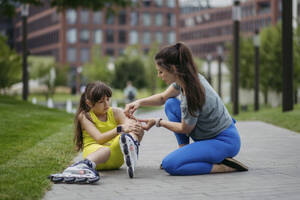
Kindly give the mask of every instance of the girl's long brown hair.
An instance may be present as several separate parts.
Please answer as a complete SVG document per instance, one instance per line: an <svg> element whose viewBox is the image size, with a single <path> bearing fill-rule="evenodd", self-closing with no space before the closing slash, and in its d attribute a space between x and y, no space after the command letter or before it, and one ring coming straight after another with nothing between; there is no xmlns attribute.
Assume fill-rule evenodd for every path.
<svg viewBox="0 0 300 200"><path fill-rule="evenodd" d="M159 51L156 55L155 58L157 65L164 68L168 71L175 74L179 79L183 85L183 90L186 96L187 100L188 110L191 115L195 116L195 112L199 109L201 112L203 106L205 102L205 90L199 79L198 75L198 71L195 63L192 56L191 50L182 42L179 42L174 45L168 46ZM174 70L172 66L175 66L175 70Z"/></svg>
<svg viewBox="0 0 300 200"><path fill-rule="evenodd" d="M75 129L74 142L76 146L76 150L79 151L83 149L83 141L82 128L79 120L79 116L81 113L89 120L94 123L91 118L90 114L89 113L90 109L91 109L86 102L88 100L93 106L100 100L105 96L110 97L112 96L112 92L110 88L105 84L99 81L98 81L87 84L86 88L84 92L81 96L77 111L74 119Z"/></svg>

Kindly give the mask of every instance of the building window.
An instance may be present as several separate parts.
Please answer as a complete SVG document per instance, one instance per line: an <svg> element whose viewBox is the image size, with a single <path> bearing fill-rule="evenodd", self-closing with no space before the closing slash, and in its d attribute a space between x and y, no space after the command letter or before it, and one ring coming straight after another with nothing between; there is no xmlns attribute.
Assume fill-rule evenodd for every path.
<svg viewBox="0 0 300 200"><path fill-rule="evenodd" d="M71 9L69 9L68 11L67 9L66 17L67 23L71 25L71 24L75 24L76 23L77 15L76 11Z"/></svg>
<svg viewBox="0 0 300 200"><path fill-rule="evenodd" d="M143 25L146 26L150 26L151 24L151 17L149 13L144 13L143 16Z"/></svg>
<svg viewBox="0 0 300 200"><path fill-rule="evenodd" d="M77 42L77 32L75 28L71 28L73 29L69 29L67 32L67 33L66 37L68 38L66 38L68 43L71 44L73 44Z"/></svg>
<svg viewBox="0 0 300 200"><path fill-rule="evenodd" d="M114 31L112 30L107 30L106 33L106 42L111 43L115 42L114 41Z"/></svg>
<svg viewBox="0 0 300 200"><path fill-rule="evenodd" d="M88 48L81 48L80 51L80 60L83 64L84 63L89 61L89 56L90 52Z"/></svg>
<svg viewBox="0 0 300 200"><path fill-rule="evenodd" d="M148 45L151 43L151 36L150 32L144 32L143 37L143 44Z"/></svg>
<svg viewBox="0 0 300 200"><path fill-rule="evenodd" d="M167 6L171 8L175 8L176 6L176 1L174 0L167 0Z"/></svg>
<svg viewBox="0 0 300 200"><path fill-rule="evenodd" d="M76 53L76 49L74 48L68 48L67 51L67 61L70 62L76 62L76 56L77 58Z"/></svg>
<svg viewBox="0 0 300 200"><path fill-rule="evenodd" d="M154 3L155 1L155 6L158 7L162 7L163 5L163 0L155 0Z"/></svg>
<svg viewBox="0 0 300 200"><path fill-rule="evenodd" d="M89 14L88 10L81 10L80 13L80 23L83 24L88 24L89 22Z"/></svg>
<svg viewBox="0 0 300 200"><path fill-rule="evenodd" d="M98 12L94 12L93 17L93 23L96 24L101 24L102 19L101 14L102 16L101 11L96 11Z"/></svg>
<svg viewBox="0 0 300 200"><path fill-rule="evenodd" d="M110 48L107 48L106 51L106 55L110 56L114 56L114 49Z"/></svg>
<svg viewBox="0 0 300 200"><path fill-rule="evenodd" d="M129 44L137 44L139 39L138 38L138 32L136 31L131 31L129 35Z"/></svg>
<svg viewBox="0 0 300 200"><path fill-rule="evenodd" d="M157 13L155 16L155 25L158 26L162 26L163 24L163 15L161 13Z"/></svg>
<svg viewBox="0 0 300 200"><path fill-rule="evenodd" d="M151 0L143 0L143 5L146 7L150 7L151 5Z"/></svg>
<svg viewBox="0 0 300 200"><path fill-rule="evenodd" d="M114 24L114 22L115 18L113 14L107 14L106 19L106 24L110 25Z"/></svg>
<svg viewBox="0 0 300 200"><path fill-rule="evenodd" d="M136 12L131 12L130 15L130 25L133 26L137 26L138 24L138 13Z"/></svg>
<svg viewBox="0 0 300 200"><path fill-rule="evenodd" d="M89 31L87 30L82 30L80 33L80 42L83 42L88 43L89 41Z"/></svg>
<svg viewBox="0 0 300 200"><path fill-rule="evenodd" d="M126 24L126 12L124 11L120 11L119 16L119 24L122 25Z"/></svg>
<svg viewBox="0 0 300 200"><path fill-rule="evenodd" d="M94 40L95 44L99 44L102 43L102 31L100 30L96 30L94 33Z"/></svg>
<svg viewBox="0 0 300 200"><path fill-rule="evenodd" d="M169 31L167 40L169 44L172 44L176 42L176 36L175 32L170 32Z"/></svg>
<svg viewBox="0 0 300 200"><path fill-rule="evenodd" d="M120 30L119 33L119 43L126 43L126 31L122 30Z"/></svg>
<svg viewBox="0 0 300 200"><path fill-rule="evenodd" d="M162 32L156 32L155 35L155 39L159 44L163 43L163 36Z"/></svg>
<svg viewBox="0 0 300 200"><path fill-rule="evenodd" d="M176 18L175 14L169 13L167 13L167 26L173 27L176 26Z"/></svg>

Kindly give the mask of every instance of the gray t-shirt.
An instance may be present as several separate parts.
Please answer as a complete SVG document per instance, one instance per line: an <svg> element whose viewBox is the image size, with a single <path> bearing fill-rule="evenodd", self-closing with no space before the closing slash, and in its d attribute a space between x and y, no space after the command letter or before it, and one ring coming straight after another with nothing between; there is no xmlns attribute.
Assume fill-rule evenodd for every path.
<svg viewBox="0 0 300 200"><path fill-rule="evenodd" d="M194 129L188 134L186 134L195 140L200 140L212 138L216 136L221 132L229 127L232 123L232 119L225 106L218 94L214 90L203 76L199 74L199 78L201 83L205 89L205 94L206 98L205 103L202 108L202 111L197 111L193 113L197 116L193 116L188 112L187 101L186 96L184 96L180 87L180 86L175 83L172 84L175 89L180 90L181 103L180 108L181 106L181 116L185 123L189 125L196 125Z"/></svg>

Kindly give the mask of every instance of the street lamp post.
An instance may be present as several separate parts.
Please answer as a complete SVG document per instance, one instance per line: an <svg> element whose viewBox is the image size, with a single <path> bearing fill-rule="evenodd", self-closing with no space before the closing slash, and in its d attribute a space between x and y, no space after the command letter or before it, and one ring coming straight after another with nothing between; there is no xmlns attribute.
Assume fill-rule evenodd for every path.
<svg viewBox="0 0 300 200"><path fill-rule="evenodd" d="M207 58L207 62L208 72L208 81L210 85L212 85L211 70L211 62L212 58L211 54L208 54L206 58Z"/></svg>
<svg viewBox="0 0 300 200"><path fill-rule="evenodd" d="M255 34L253 40L254 45L255 49L255 87L254 104L254 110L257 111L259 110L259 51L260 41L259 32L257 28L255 31Z"/></svg>
<svg viewBox="0 0 300 200"><path fill-rule="evenodd" d="M292 1L284 0L282 0L282 55L282 64L283 72L282 103L282 108L283 112L293 110L293 40L292 19Z"/></svg>
<svg viewBox="0 0 300 200"><path fill-rule="evenodd" d="M21 5L22 26L23 31L22 36L23 34L22 43L22 54L23 52L22 61L22 80L23 84L22 93L22 99L26 101L28 98L29 89L28 82L29 77L27 63L27 56L28 52L27 47L27 18L29 14L29 4L25 4Z"/></svg>
<svg viewBox="0 0 300 200"><path fill-rule="evenodd" d="M221 69L222 61L223 52L223 48L221 45L217 47L218 61L218 93L221 98L222 98L222 67Z"/></svg>
<svg viewBox="0 0 300 200"><path fill-rule="evenodd" d="M233 38L234 52L234 56L233 65L234 63L233 70L233 88L233 114L235 114L235 115L239 113L239 75L240 61L239 56L240 58L239 51L240 50L239 37L240 26L241 14L240 1L238 0L234 0L234 4L232 12L233 25L234 33Z"/></svg>

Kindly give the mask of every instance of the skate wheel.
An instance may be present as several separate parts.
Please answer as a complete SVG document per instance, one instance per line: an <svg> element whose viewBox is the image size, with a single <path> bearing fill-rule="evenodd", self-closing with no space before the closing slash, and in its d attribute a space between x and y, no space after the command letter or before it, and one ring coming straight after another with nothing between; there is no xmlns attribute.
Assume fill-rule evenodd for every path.
<svg viewBox="0 0 300 200"><path fill-rule="evenodd" d="M76 180L75 179L74 177L67 177L69 178L65 178L64 181L67 183L72 183Z"/></svg>
<svg viewBox="0 0 300 200"><path fill-rule="evenodd" d="M75 182L78 183L83 183L87 181L87 178L76 178Z"/></svg>
<svg viewBox="0 0 300 200"><path fill-rule="evenodd" d="M128 148L127 144L124 144L123 146L123 150L126 156L128 153Z"/></svg>
<svg viewBox="0 0 300 200"><path fill-rule="evenodd" d="M63 182L64 178L62 177L51 177L51 181L55 183L58 183Z"/></svg>
<svg viewBox="0 0 300 200"><path fill-rule="evenodd" d="M129 168L131 165L131 161L129 156L126 156L126 164Z"/></svg>
<svg viewBox="0 0 300 200"><path fill-rule="evenodd" d="M96 178L92 178L88 179L88 183L94 183L100 180L100 177L94 177Z"/></svg>
<svg viewBox="0 0 300 200"><path fill-rule="evenodd" d="M122 143L126 143L126 141L125 134L123 134L122 133L121 138Z"/></svg>
<svg viewBox="0 0 300 200"><path fill-rule="evenodd" d="M132 177L133 179L134 175L132 167L128 167L127 171L128 169L128 174L131 179Z"/></svg>

